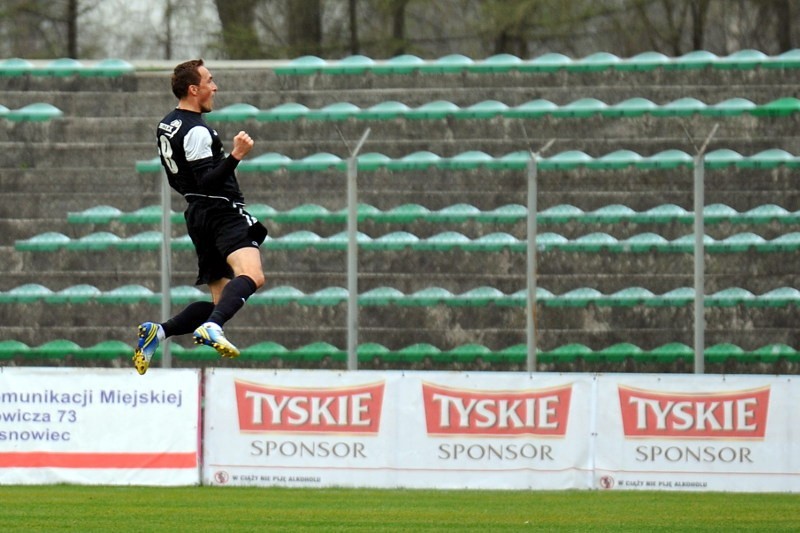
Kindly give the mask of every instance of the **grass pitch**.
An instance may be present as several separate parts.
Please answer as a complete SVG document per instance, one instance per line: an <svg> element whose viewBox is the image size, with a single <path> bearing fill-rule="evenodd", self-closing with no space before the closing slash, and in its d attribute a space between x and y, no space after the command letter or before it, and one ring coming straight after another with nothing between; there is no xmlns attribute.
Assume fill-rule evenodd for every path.
<svg viewBox="0 0 800 533"><path fill-rule="evenodd" d="M186 488L59 486L0 486L0 532L70 531L123 533L127 532L282 531L522 531L527 530L556 531L800 531L800 494L751 494L567 491L557 492L245 488L190 487Z"/></svg>

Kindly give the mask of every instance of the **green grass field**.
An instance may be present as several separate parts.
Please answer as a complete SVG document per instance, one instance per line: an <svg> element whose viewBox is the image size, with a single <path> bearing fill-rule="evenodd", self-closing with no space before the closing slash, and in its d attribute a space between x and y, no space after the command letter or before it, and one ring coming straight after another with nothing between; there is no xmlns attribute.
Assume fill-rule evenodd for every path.
<svg viewBox="0 0 800 533"><path fill-rule="evenodd" d="M68 531L90 532L253 531L525 531L800 531L800 494L752 494L568 491L556 492L247 488L190 487L186 488L59 486L0 486L0 532Z"/></svg>

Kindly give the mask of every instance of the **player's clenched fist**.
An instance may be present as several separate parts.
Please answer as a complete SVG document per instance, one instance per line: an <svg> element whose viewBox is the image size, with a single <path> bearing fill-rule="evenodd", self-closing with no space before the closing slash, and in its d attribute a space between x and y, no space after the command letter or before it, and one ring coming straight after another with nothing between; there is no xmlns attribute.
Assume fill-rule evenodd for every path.
<svg viewBox="0 0 800 533"><path fill-rule="evenodd" d="M233 148L230 154L237 159L242 160L250 151L254 145L253 139L244 131L240 131L233 139Z"/></svg>

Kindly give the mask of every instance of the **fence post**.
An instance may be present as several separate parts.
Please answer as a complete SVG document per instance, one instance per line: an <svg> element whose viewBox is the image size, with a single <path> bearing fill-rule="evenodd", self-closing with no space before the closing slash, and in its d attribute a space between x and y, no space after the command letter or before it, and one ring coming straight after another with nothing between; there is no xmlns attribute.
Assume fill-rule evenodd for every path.
<svg viewBox="0 0 800 533"><path fill-rule="evenodd" d="M705 152L707 147L718 128L719 124L715 124L702 146L696 150L696 154L693 160L694 174L694 290L694 374L701 374L705 372L704 364L705 332L705 297L704 278L705 262L704 239L705 234L704 223L704 170Z"/></svg>
<svg viewBox="0 0 800 533"><path fill-rule="evenodd" d="M172 235L171 212L171 189L167 178L164 175L161 184L162 217L161 224L161 291L162 295L161 302L161 322L165 322L171 317L172 311L171 288L171 247ZM161 342L162 352L161 367L170 369L172 362L169 338Z"/></svg>
<svg viewBox="0 0 800 533"><path fill-rule="evenodd" d="M358 367L357 349L358 343L358 253L357 230L358 201L357 196L357 155L371 131L368 127L347 160L347 232L348 236L347 257L348 310L347 317L347 369L355 371Z"/></svg>

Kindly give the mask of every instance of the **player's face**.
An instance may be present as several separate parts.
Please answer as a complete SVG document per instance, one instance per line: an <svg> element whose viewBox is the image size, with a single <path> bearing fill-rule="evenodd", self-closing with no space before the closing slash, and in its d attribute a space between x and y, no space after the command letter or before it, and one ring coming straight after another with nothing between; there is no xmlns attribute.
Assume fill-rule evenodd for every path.
<svg viewBox="0 0 800 533"><path fill-rule="evenodd" d="M205 66L200 66L198 69L201 79L199 85L197 85L197 99L201 112L207 113L213 110L213 102L214 96L217 90L217 87L209 70Z"/></svg>

